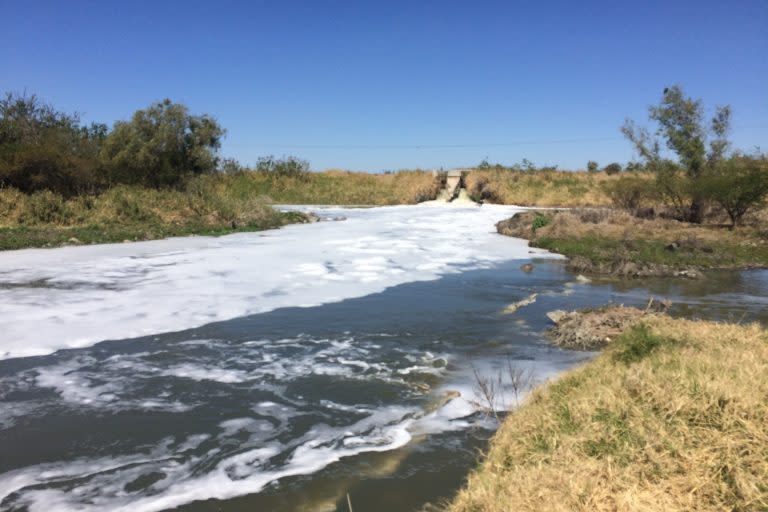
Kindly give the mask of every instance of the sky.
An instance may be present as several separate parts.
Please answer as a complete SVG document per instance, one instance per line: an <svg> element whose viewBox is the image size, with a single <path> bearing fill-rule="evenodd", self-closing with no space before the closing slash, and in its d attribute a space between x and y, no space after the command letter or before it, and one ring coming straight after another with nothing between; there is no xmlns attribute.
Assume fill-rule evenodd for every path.
<svg viewBox="0 0 768 512"><path fill-rule="evenodd" d="M678 83L691 96L703 99L709 114L716 105L730 104L734 111L731 136L736 148L768 150L768 4L767 0L615 1L383 1L379 2L307 1L44 1L0 0L0 91L33 92L63 111L81 113L83 120L110 123L127 118L135 111L165 97L188 105L193 113L213 115L227 130L221 153L251 165L262 155L295 156L309 160L313 169L340 168L369 171L409 168L448 168L474 165L485 159L510 165L525 159L566 169L585 168L587 160L627 162L635 156L618 129L627 117L647 123L648 106L658 102L665 87Z"/></svg>

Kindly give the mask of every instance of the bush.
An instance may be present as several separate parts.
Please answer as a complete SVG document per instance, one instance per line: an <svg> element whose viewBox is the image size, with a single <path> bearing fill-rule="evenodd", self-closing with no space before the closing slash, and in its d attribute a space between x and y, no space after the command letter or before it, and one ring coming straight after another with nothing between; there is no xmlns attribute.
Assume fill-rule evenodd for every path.
<svg viewBox="0 0 768 512"><path fill-rule="evenodd" d="M247 170L235 159L231 158L224 158L221 162L218 171L227 174L234 174L244 172Z"/></svg>
<svg viewBox="0 0 768 512"><path fill-rule="evenodd" d="M217 168L219 150L224 131L213 118L206 115L199 116L191 115L187 107L166 99L134 113L130 121L118 121L104 142L101 155L108 171L110 184L137 184L155 188L178 185L186 176L213 171Z"/></svg>
<svg viewBox="0 0 768 512"><path fill-rule="evenodd" d="M702 195L720 205L730 217L733 227L741 223L742 219L747 212L764 204L768 195L768 159L764 156L757 157L735 156L720 163L713 173L702 178L700 183Z"/></svg>
<svg viewBox="0 0 768 512"><path fill-rule="evenodd" d="M623 176L616 181L605 184L605 190L615 207L623 209L631 212L635 212L655 195L654 186L648 180L634 176Z"/></svg>
<svg viewBox="0 0 768 512"><path fill-rule="evenodd" d="M259 159L256 167L256 171L270 175L284 177L292 177L301 180L305 180L309 178L309 162L291 156L278 159L270 155Z"/></svg>
<svg viewBox="0 0 768 512"><path fill-rule="evenodd" d="M590 160L587 164L587 171L590 172L597 172L599 168L598 162Z"/></svg>
<svg viewBox="0 0 768 512"><path fill-rule="evenodd" d="M24 223L35 224L41 223L52 224L65 224L71 219L71 211L62 196L53 192L47 190L33 193L28 198L26 202L26 210L23 215L23 219Z"/></svg>
<svg viewBox="0 0 768 512"><path fill-rule="evenodd" d="M622 170L622 166L618 163L614 162L604 167L603 170L607 175L614 175L620 173Z"/></svg>
<svg viewBox="0 0 768 512"><path fill-rule="evenodd" d="M81 126L77 115L65 114L42 102L35 96L18 95L9 93L0 102L0 185L11 186L28 193L44 190L50 190L69 196L82 192L95 190L101 185L98 161L99 146L106 132L106 126L94 124L89 127Z"/></svg>

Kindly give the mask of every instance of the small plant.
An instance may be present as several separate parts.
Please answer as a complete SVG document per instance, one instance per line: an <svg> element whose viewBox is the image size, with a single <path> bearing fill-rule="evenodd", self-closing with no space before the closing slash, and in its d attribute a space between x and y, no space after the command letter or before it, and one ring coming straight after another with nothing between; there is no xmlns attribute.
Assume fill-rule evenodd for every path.
<svg viewBox="0 0 768 512"><path fill-rule="evenodd" d="M540 228L544 227L548 225L552 222L552 218L550 216L546 215L536 212L532 222L532 227L531 227L533 234Z"/></svg>
<svg viewBox="0 0 768 512"><path fill-rule="evenodd" d="M475 399L469 401L487 415L492 415L498 420L500 411L506 410L513 406L518 407L523 394L533 386L535 379L531 369L519 366L509 355L504 366L491 375L486 375L482 373L473 365ZM513 401L509 400L510 393Z"/></svg>
<svg viewBox="0 0 768 512"><path fill-rule="evenodd" d="M615 355L616 360L629 364L637 362L647 357L658 348L668 342L665 338L651 333L649 328L643 324L639 324L622 334L617 341L618 351Z"/></svg>

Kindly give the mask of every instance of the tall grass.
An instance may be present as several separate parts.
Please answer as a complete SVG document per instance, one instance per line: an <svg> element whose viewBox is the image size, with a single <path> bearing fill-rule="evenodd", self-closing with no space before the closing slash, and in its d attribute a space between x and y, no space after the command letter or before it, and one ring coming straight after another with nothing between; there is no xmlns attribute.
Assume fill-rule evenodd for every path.
<svg viewBox="0 0 768 512"><path fill-rule="evenodd" d="M0 189L0 249L14 249L26 247L41 247L75 243L117 242L127 240L142 240L193 234L221 234L238 230L254 230L278 227L288 222L303 221L303 215L282 213L272 208L268 199L260 196L235 196L220 188L202 186L192 181L186 190L161 190L132 186L117 186L98 195L85 195L66 199L59 195L48 191L25 194L13 189Z"/></svg>
<svg viewBox="0 0 768 512"><path fill-rule="evenodd" d="M628 332L593 361L534 392L525 405L507 418L493 440L489 454L448 508L452 512L643 510L687 511L692 510L768 510L768 378L768 332L757 325L744 326L656 317Z"/></svg>
<svg viewBox="0 0 768 512"><path fill-rule="evenodd" d="M197 178L203 186L227 191L226 193L235 197L256 196L267 196L277 203L288 204L366 205L383 205L412 204L436 198L440 188L440 183L431 173L420 171L405 171L389 174L375 174L334 170L324 172L310 173L303 176L289 176L258 172L242 172L225 175L208 175Z"/></svg>
<svg viewBox="0 0 768 512"><path fill-rule="evenodd" d="M471 198L477 201L481 200L493 203L510 204L525 206L559 206L564 207L587 206L609 206L612 202L605 190L606 184L615 182L620 176L600 173L577 172L550 170L525 171L509 169L491 169L487 170L472 170L465 178L466 188ZM635 173L640 177L650 179L650 175Z"/></svg>

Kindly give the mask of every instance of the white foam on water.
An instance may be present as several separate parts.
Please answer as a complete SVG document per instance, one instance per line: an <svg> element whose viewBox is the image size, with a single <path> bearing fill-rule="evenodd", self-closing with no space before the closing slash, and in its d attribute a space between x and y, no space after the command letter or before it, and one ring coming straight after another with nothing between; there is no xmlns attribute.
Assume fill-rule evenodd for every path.
<svg viewBox="0 0 768 512"><path fill-rule="evenodd" d="M450 206L419 205L360 209L328 208L323 213L347 217L345 221L288 226L279 230L235 234L218 238L192 237L143 242L0 252L0 323L4 328L0 340L0 358L45 355L60 349L89 346L105 339L122 339L184 329L283 307L308 307L379 292L394 285L429 279L471 268L486 268L499 261L530 258L527 241L496 235L493 224L522 209L508 206ZM532 250L538 256L547 256L546 251Z"/></svg>
<svg viewBox="0 0 768 512"><path fill-rule="evenodd" d="M209 438L204 435L191 436L174 447L171 442L165 441L145 455L80 460L29 467L0 475L0 501L7 505L26 508L32 512L48 510L70 511L99 510L151 512L169 509L195 500L215 498L222 499L258 492L268 484L287 477L314 473L343 458L367 452L389 451L406 445L412 438L408 430L415 410L403 407L391 407L381 409L353 424L342 427L317 425L299 439L286 446L275 441L225 456L209 471L201 475L193 470L205 457L216 453L208 452L202 456L185 454ZM146 489L129 490L130 484L147 475L163 475ZM238 430L247 426L242 418L226 425L225 429ZM287 452L291 454L282 465L273 465L271 458Z"/></svg>

